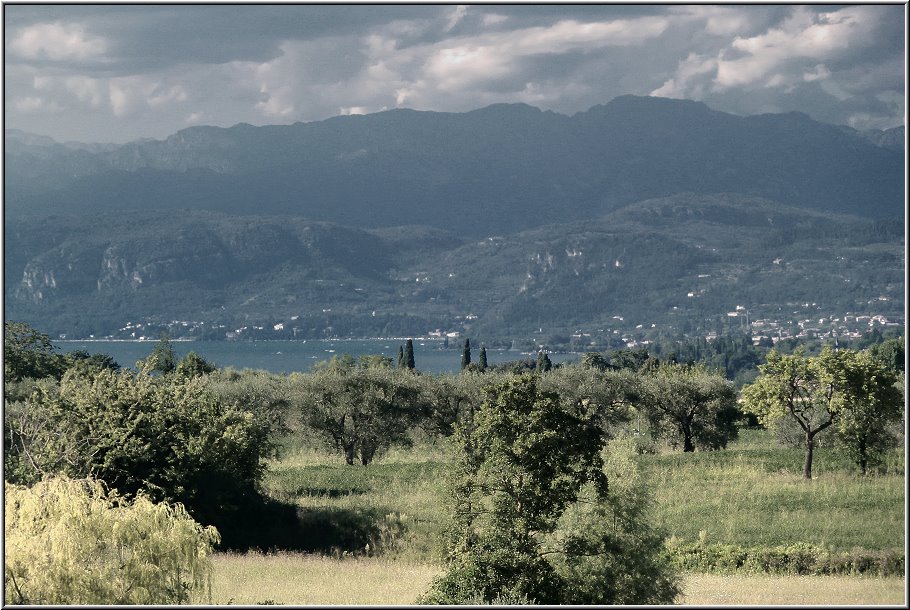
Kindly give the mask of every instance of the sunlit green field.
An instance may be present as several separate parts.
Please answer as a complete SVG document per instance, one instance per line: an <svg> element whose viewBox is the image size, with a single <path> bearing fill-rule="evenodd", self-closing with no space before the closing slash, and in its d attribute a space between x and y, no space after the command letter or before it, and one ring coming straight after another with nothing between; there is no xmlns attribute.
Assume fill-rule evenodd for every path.
<svg viewBox="0 0 910 610"><path fill-rule="evenodd" d="M446 519L446 472L450 457L446 441L420 442L414 448L394 450L369 466L347 466L341 458L290 437L280 458L270 464L264 483L270 496L294 505L309 542L307 553L247 554L216 555L212 602L241 604L268 601L289 604L412 604L442 569L442 540ZM757 547L808 543L835 551L904 551L904 467L902 450L888 455L885 474L861 477L831 449L817 449L813 481L802 480L802 451L779 446L768 432L744 430L741 439L724 451L683 454L665 450L639 458L655 494L654 519L676 539ZM739 574L685 574L683 594L676 602L690 604L903 604L904 580L896 577L840 576L794 576Z"/></svg>
<svg viewBox="0 0 910 610"><path fill-rule="evenodd" d="M801 475L803 451L777 446L767 432L744 430L741 440L725 451L688 454L670 453L644 457L641 462L649 477L656 497L658 522L670 533L684 539L695 540L700 535L708 541L732 544L748 547L786 545L802 541L841 552L854 549L879 550L904 548L904 472L902 452L892 452L887 463L889 474L861 477L831 449L817 449L813 481L805 481Z"/></svg>
<svg viewBox="0 0 910 610"><path fill-rule="evenodd" d="M688 453L668 452L641 456L640 463L650 482L655 496L655 519L669 534L685 540L755 547L808 543L835 551L904 549L904 470L902 450L890 453L887 463L887 474L862 477L831 449L816 449L815 480L802 480L802 451L779 446L767 431L744 430L741 439L724 451ZM441 539L446 517L445 477L449 455L444 441L393 451L374 464L347 466L340 457L300 445L291 445L281 459L271 465L264 482L271 496L298 505L303 519L320 531L311 551L361 553L369 543L370 554L381 553L417 561L435 562L441 560Z"/></svg>
<svg viewBox="0 0 910 610"><path fill-rule="evenodd" d="M394 605L412 604L441 570L438 565L389 560L381 558L333 558L287 553L267 555L254 554L216 554L211 602L217 604L253 604L271 601L277 604L304 605ZM753 604L758 605L792 605L819 604L827 605L878 604L899 605L905 603L904 578L895 578L746 575L716 575L688 574L683 577L683 594L676 602L680 604L705 605ZM193 603L209 603L205 596L199 596Z"/></svg>

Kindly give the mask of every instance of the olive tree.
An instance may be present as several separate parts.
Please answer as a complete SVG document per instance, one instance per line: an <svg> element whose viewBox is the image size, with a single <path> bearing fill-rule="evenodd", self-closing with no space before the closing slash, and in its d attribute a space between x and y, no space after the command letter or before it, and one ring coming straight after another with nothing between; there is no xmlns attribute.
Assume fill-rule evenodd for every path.
<svg viewBox="0 0 910 610"><path fill-rule="evenodd" d="M674 445L682 445L684 452L691 452L697 449L717 449L726 447L728 442L737 438L738 432L736 421L739 416L734 387L722 375L710 372L704 366L669 363L662 363L657 368L640 372L639 394L637 404L645 413L651 426L652 435L665 437Z"/></svg>
<svg viewBox="0 0 910 610"><path fill-rule="evenodd" d="M142 494L130 501L113 492L106 492L100 482L93 480L74 480L63 477L46 479L29 488L5 483L5 565L4 574L5 604L77 604L88 605L111 604L177 604L190 602L192 593L208 591L210 597L212 568L210 556L220 537L214 528L200 526L180 504L154 503Z"/></svg>
<svg viewBox="0 0 910 610"><path fill-rule="evenodd" d="M414 375L400 369L352 365L325 368L310 374L292 374L289 381L293 400L299 409L302 421L328 446L342 453L347 464L353 464L357 457L362 465L367 465L392 445L407 445L411 442L407 431L421 418L423 413L420 389Z"/></svg>
<svg viewBox="0 0 910 610"><path fill-rule="evenodd" d="M765 364L759 366L760 374L754 382L743 389L742 396L745 408L756 415L762 424L771 425L784 416L793 419L803 431L805 453L803 477L811 481L814 450L817 436L838 423L857 401L857 393L862 391L858 385L851 389L849 379L853 378L861 383L860 377L850 371L856 353L849 350L835 350L827 347L817 356L807 358L800 349L790 355L782 355L773 350L767 355Z"/></svg>
<svg viewBox="0 0 910 610"><path fill-rule="evenodd" d="M880 464L882 454L888 449L897 445L897 440L891 432L891 425L902 420L904 400L902 384L892 368L872 353L846 351L840 363L843 368L838 389L841 403L836 425L838 442L850 458L859 468L862 474L866 474L869 468Z"/></svg>

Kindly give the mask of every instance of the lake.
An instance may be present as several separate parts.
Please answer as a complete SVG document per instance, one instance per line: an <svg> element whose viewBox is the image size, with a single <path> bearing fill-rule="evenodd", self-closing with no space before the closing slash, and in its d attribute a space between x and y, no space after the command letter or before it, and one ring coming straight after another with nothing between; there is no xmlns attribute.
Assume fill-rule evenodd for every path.
<svg viewBox="0 0 910 610"><path fill-rule="evenodd" d="M189 341L171 340L178 359L193 351L218 367L260 369L279 374L285 374L296 371L310 371L314 363L347 353L355 357L366 354L380 354L393 358L393 365L397 360L398 347L404 345L405 339L373 339L367 340L250 341L246 342L211 341ZM134 368L137 360L148 357L158 341L118 341L114 340L74 341L57 340L53 343L64 353L79 350L110 355L123 367ZM415 364L418 370L431 373L456 372L460 370L461 346L444 349L442 340L426 339L414 339ZM488 364L494 364L519 359L536 358L536 354L511 350L487 349ZM578 360L578 354L549 354L554 363ZM472 359L476 362L479 356L479 347L472 347Z"/></svg>

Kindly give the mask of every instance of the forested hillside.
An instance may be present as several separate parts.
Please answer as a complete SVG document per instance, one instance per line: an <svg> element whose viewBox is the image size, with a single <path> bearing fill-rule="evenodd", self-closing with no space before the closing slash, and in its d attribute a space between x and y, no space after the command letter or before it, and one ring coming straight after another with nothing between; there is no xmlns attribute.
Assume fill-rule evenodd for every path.
<svg viewBox="0 0 910 610"><path fill-rule="evenodd" d="M423 335L436 329L475 333L490 338L536 336L541 342L582 332L606 346L620 346L623 333L702 334L710 330L743 329L744 320L726 316L738 306L747 308L752 319L797 320L863 312L900 316L903 308L903 224L899 221L881 221L809 211L733 194L706 196L685 194L641 202L584 222L553 224L522 232L471 239L440 229L412 226L366 230L290 217L229 215L195 211L170 214L143 212L17 220L6 228L7 317L35 322L56 336L116 335L129 322L144 320L164 325L177 321L207 322L188 332L192 336L223 340L227 333L246 326L247 337L290 338Z"/></svg>

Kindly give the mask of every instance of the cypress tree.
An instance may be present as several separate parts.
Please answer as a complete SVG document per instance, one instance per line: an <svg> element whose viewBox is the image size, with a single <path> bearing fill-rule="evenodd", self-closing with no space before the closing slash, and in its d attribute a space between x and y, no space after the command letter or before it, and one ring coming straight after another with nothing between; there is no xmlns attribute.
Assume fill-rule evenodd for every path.
<svg viewBox="0 0 910 610"><path fill-rule="evenodd" d="M545 372L551 370L552 364L547 354L542 350L538 352L537 365L537 372Z"/></svg>
<svg viewBox="0 0 910 610"><path fill-rule="evenodd" d="M404 362L407 368L407 369L411 370L415 369L415 363L413 343L411 339L407 339L405 347L404 356Z"/></svg>
<svg viewBox="0 0 910 610"><path fill-rule="evenodd" d="M488 367L487 356L485 346L481 346L479 353L479 367L481 371L485 371Z"/></svg>
<svg viewBox="0 0 910 610"><path fill-rule="evenodd" d="M405 368L405 364L404 353L403 349L401 345L399 345L397 359L397 369L401 369Z"/></svg>
<svg viewBox="0 0 910 610"><path fill-rule="evenodd" d="M464 370L471 362L471 354L470 341L466 337L464 344L462 356L461 361L461 369Z"/></svg>

